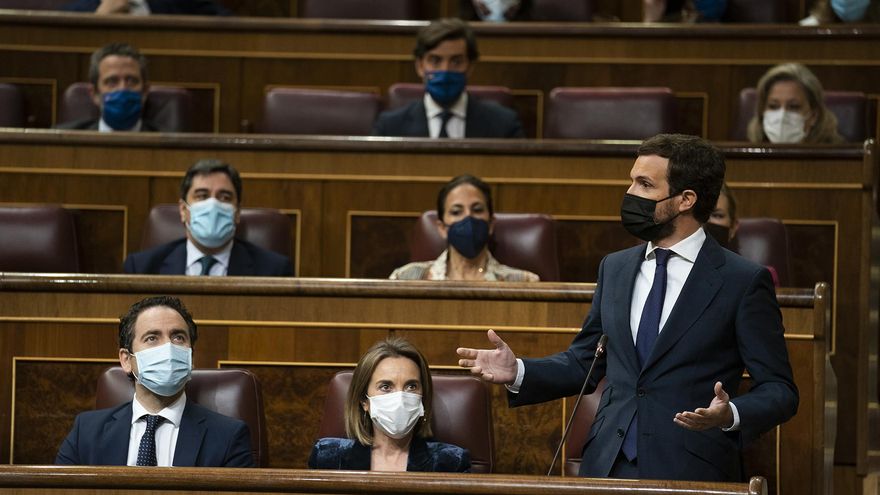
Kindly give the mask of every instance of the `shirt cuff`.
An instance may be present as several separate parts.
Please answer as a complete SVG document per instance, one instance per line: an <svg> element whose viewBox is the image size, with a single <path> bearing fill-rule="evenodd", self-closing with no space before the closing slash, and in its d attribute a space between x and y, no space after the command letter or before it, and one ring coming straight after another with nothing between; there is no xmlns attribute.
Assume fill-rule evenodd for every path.
<svg viewBox="0 0 880 495"><path fill-rule="evenodd" d="M722 428L723 431L738 431L740 427L740 419L737 408L733 402L728 402L731 409L733 417L733 423L730 427L726 428Z"/></svg>
<svg viewBox="0 0 880 495"><path fill-rule="evenodd" d="M510 385L505 385L508 391L512 393L519 393L522 383L524 376L524 364L521 358L517 358L517 374L514 383Z"/></svg>

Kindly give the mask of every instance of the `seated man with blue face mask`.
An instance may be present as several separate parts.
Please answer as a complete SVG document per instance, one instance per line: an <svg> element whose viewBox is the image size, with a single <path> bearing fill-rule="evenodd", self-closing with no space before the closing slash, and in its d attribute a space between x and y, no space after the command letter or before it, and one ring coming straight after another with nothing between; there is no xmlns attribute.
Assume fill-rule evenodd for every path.
<svg viewBox="0 0 880 495"><path fill-rule="evenodd" d="M292 264L288 257L267 250L241 239L235 238L236 228L239 222L242 185L239 173L230 165L218 160L205 159L197 162L188 170L181 184L179 205L180 219L186 228L186 237L143 251L129 255L124 264L124 273L139 274L236 276L293 276Z"/></svg>
<svg viewBox="0 0 880 495"><path fill-rule="evenodd" d="M466 91L467 79L477 61L478 53L475 36L467 24L459 19L449 18L434 21L419 31L414 52L416 72L425 84L426 92L422 99L400 108L384 112L377 119L372 134L378 136L448 138L523 138L524 134L516 112L493 102L482 101L470 96Z"/></svg>
<svg viewBox="0 0 880 495"><path fill-rule="evenodd" d="M86 412L77 416L72 430L61 446L55 464L76 465L183 466L194 467L254 467L249 429L244 422L218 414L187 400L184 388L190 378L192 369L192 349L197 339L197 327L192 317L179 299L167 296L146 298L136 303L119 320L119 360L122 368L134 380L135 392L133 400L118 407Z"/></svg>
<svg viewBox="0 0 880 495"><path fill-rule="evenodd" d="M133 46L123 43L111 43L94 52L91 57L89 72L91 86L90 90L93 101L101 111L100 118L91 118L58 124L57 129L84 130L98 130L102 132L125 131L139 132L144 131L163 131L155 124L142 118L144 104L148 90L147 73L147 62L144 56Z"/></svg>

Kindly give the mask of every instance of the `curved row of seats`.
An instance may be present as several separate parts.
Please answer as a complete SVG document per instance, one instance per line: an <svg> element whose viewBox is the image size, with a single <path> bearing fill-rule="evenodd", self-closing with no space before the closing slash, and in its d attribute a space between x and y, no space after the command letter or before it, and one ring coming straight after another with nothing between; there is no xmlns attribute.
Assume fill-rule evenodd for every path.
<svg viewBox="0 0 880 495"><path fill-rule="evenodd" d="M60 207L47 205L28 207L0 207L0 271L76 273L80 271L76 228L72 213ZM545 281L559 281L560 273L555 221L547 214L496 213L495 227L490 249L501 263L532 271ZM786 286L790 280L790 254L788 238L783 224L774 218L742 218L737 234L735 250L756 262L776 269L781 285ZM237 236L266 249L291 257L290 231L293 227L290 218L276 210L267 208L242 208ZM185 234L179 215L178 207L175 203L153 206L146 223L140 249L146 249L182 238ZM446 246L436 229L436 211L430 210L423 213L414 226L410 249L410 261L426 261L435 259Z"/></svg>
<svg viewBox="0 0 880 495"><path fill-rule="evenodd" d="M671 89L658 87L633 88L629 87L565 87L552 89L548 100L543 137L563 139L619 139L640 140L663 132L675 132L678 112L676 99ZM271 134L323 135L370 135L375 119L383 108L381 98L375 93L285 88L272 88L264 96L263 119L256 127L257 132ZM866 95L860 92L827 91L825 98L827 107L837 116L839 133L849 142L859 142L874 134L874 121ZM145 107L145 117L163 128L184 132L192 130L192 97L186 89L167 86L152 86ZM99 112L89 95L89 83L76 83L66 90L59 106L59 122L98 118ZM24 98L19 88L10 84L0 84L0 127L22 127L26 124ZM754 113L756 96L754 87L740 91L736 124L729 137L733 140L746 140L746 128ZM423 96L423 85L410 83L399 83L388 88L387 109L399 108ZM470 86L467 91L475 97L492 101L508 107L514 107L514 99L510 89L500 86Z"/></svg>

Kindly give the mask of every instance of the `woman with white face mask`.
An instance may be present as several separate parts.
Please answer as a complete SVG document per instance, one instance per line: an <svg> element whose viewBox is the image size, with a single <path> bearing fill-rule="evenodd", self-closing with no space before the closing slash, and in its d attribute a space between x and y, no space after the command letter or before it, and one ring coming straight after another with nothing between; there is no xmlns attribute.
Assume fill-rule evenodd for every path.
<svg viewBox="0 0 880 495"><path fill-rule="evenodd" d="M345 406L345 421L347 438L324 438L315 443L309 459L309 467L313 469L370 470L379 471L467 472L471 468L468 450L449 444L427 441L432 436L431 421L433 391L430 372L423 356L412 344L402 338L389 338L373 345L360 360L354 371Z"/></svg>
<svg viewBox="0 0 880 495"><path fill-rule="evenodd" d="M817 77L804 65L796 63L785 63L772 68L758 81L756 114L749 124L747 132L749 140L754 143L770 142L775 143L800 143L817 144L840 143L844 141L837 130L837 120L834 114L827 109L824 102L824 91Z"/></svg>

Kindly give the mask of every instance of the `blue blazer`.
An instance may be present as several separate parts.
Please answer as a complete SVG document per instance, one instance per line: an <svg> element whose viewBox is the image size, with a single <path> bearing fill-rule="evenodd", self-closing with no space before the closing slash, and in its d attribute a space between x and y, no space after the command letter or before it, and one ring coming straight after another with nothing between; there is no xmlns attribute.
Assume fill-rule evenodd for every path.
<svg viewBox="0 0 880 495"><path fill-rule="evenodd" d="M407 471L418 472L470 472L470 458L467 450L453 445L439 442L428 442L421 438L415 436L411 441L407 467ZM323 438L318 441L313 448L309 458L308 465L310 469L343 470L354 470L369 471L371 467L371 448L351 439L333 438Z"/></svg>
<svg viewBox="0 0 880 495"><path fill-rule="evenodd" d="M469 95L466 112L465 137L470 138L523 138L524 134L521 124L515 111L490 101L482 101ZM424 100L420 99L403 107L381 113L374 125L372 135L377 136L404 137L430 137Z"/></svg>
<svg viewBox="0 0 880 495"><path fill-rule="evenodd" d="M630 327L630 308L635 279L645 255L646 244L608 255L600 265L597 286L590 313L568 350L543 359L525 359L525 376L519 394L508 394L511 405L531 404L577 394L592 360L598 339L604 333L608 335L606 358L596 364L590 391L603 376L608 380L583 452L580 476L608 477L634 413L638 412L638 466L641 478L719 481L738 481L744 478L740 454L743 444L792 417L798 408L798 390L794 383L783 334L782 318L769 271L721 247L708 235L690 274L644 368L640 370ZM714 396L713 385L720 380L739 411L741 430L728 432L715 428L700 432L687 430L673 423L674 414L708 406ZM755 383L750 391L736 398L744 367Z"/></svg>
<svg viewBox="0 0 880 495"><path fill-rule="evenodd" d="M188 400L183 413L172 465L180 467L254 467L249 430L245 422L216 413ZM73 428L59 449L55 464L70 465L116 465L123 466L127 464L132 413L132 402L117 407L81 413L76 417Z"/></svg>
<svg viewBox="0 0 880 495"><path fill-rule="evenodd" d="M271 251L266 250L246 241L236 238L233 242L227 274L231 276L270 276L293 277L293 269L289 258ZM148 274L181 275L185 274L186 260L186 237L178 240L143 251L130 254L124 262L124 272L131 274Z"/></svg>
<svg viewBox="0 0 880 495"><path fill-rule="evenodd" d="M227 9L219 5L213 0L146 0L152 14L202 15L229 15L232 13ZM63 10L69 11L88 12L94 12L100 4L100 0L75 0L64 6Z"/></svg>

